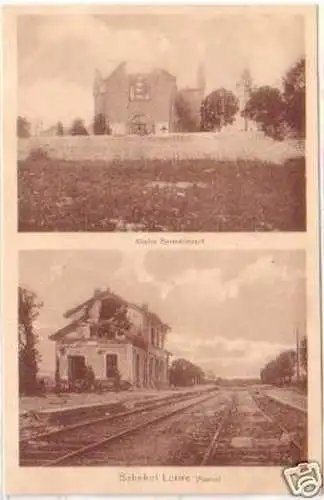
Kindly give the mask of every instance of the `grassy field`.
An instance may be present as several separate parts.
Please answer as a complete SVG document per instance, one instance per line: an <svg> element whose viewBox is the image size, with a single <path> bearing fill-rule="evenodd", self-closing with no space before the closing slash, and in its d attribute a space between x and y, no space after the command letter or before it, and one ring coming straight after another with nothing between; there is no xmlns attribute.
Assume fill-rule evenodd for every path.
<svg viewBox="0 0 324 500"><path fill-rule="evenodd" d="M101 161L110 162L116 160L122 161L141 160L170 160L210 159L217 161L236 161L238 158L251 161L270 161L274 163L281 164L290 158L302 157L304 153L304 146L303 141L291 140L275 141L260 132L228 131L226 126L223 131L218 133L168 134L164 136L146 136L140 137L135 135L129 136L70 136L34 137L18 140L18 160L25 161L33 151L41 149L51 159L67 161Z"/></svg>
<svg viewBox="0 0 324 500"><path fill-rule="evenodd" d="M216 161L211 159L161 160L85 161L78 162L41 158L37 160L26 159L18 162L19 224L20 231L229 231L305 231L305 162L303 158L287 160L281 165L257 161Z"/></svg>

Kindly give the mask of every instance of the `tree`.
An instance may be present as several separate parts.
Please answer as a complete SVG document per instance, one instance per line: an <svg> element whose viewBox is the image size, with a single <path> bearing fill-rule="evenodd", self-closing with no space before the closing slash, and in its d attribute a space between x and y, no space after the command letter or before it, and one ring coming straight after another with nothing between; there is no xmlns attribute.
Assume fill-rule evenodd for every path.
<svg viewBox="0 0 324 500"><path fill-rule="evenodd" d="M308 354L307 341L307 337L305 336L301 339L300 346L300 361L301 365L307 374L308 364Z"/></svg>
<svg viewBox="0 0 324 500"><path fill-rule="evenodd" d="M195 365L189 361L183 358L179 358L173 362L170 368L170 383L175 386L190 386L204 382L204 373L201 368Z"/></svg>
<svg viewBox="0 0 324 500"><path fill-rule="evenodd" d="M269 136L275 139L280 139L282 135L282 129L284 121L284 111L285 113L284 103L279 89L268 86L262 86L252 91L244 109L242 113L243 117L253 120L258 123L264 133Z"/></svg>
<svg viewBox="0 0 324 500"><path fill-rule="evenodd" d="M197 116L196 116L192 107L187 99L180 93L178 93L175 100L175 108L176 114L178 118L178 122L177 124L180 131L185 132L196 132L200 130L200 119L199 112Z"/></svg>
<svg viewBox="0 0 324 500"><path fill-rule="evenodd" d="M25 118L20 116L18 116L17 121L17 136L20 138L26 138L30 137L31 133L30 131L31 127L31 125L29 121Z"/></svg>
<svg viewBox="0 0 324 500"><path fill-rule="evenodd" d="M81 135L89 135L87 130L82 119L78 118L76 118L71 125L70 134L74 136Z"/></svg>
<svg viewBox="0 0 324 500"><path fill-rule="evenodd" d="M266 364L266 365L263 370L262 370L260 375L261 377L261 382L264 384L269 384L274 385L277 381L277 369L276 362L277 361L273 360Z"/></svg>
<svg viewBox="0 0 324 500"><path fill-rule="evenodd" d="M211 370L210 370L206 372L206 378L209 380L215 381L216 380L216 376L214 372Z"/></svg>
<svg viewBox="0 0 324 500"><path fill-rule="evenodd" d="M38 301L35 293L19 286L18 293L18 315L19 319L18 328L18 343L19 365L19 389L20 393L28 394L34 394L37 390L37 380L38 364L41 358L37 346L38 339L34 329L34 323L38 316L43 303Z"/></svg>
<svg viewBox="0 0 324 500"><path fill-rule="evenodd" d="M285 120L290 128L300 137L305 137L305 120L306 114L305 91L306 84L305 83L305 59L303 58L295 63L288 71L284 79L283 84L284 89L283 92L283 98L285 105Z"/></svg>
<svg viewBox="0 0 324 500"><path fill-rule="evenodd" d="M108 121L103 113L100 113L95 116L93 126L93 130L95 135L105 135L110 134L110 129Z"/></svg>
<svg viewBox="0 0 324 500"><path fill-rule="evenodd" d="M276 367L277 377L278 381L282 384L286 382L291 383L292 378L294 374L294 370L296 361L296 352L291 350L287 351L283 351L276 359Z"/></svg>
<svg viewBox="0 0 324 500"><path fill-rule="evenodd" d="M278 385L282 385L285 383L291 383L292 378L294 374L294 370L296 361L296 352L292 350L281 352L274 360L273 360L266 364L266 366L261 370L260 374L261 382L265 384Z"/></svg>
<svg viewBox="0 0 324 500"><path fill-rule="evenodd" d="M59 136L63 136L64 134L64 130L63 125L61 121L59 121L56 126L56 135Z"/></svg>
<svg viewBox="0 0 324 500"><path fill-rule="evenodd" d="M209 131L217 129L219 130L226 125L232 124L239 109L239 102L236 96L229 90L221 88L210 93L203 101L201 107L201 122L202 130Z"/></svg>

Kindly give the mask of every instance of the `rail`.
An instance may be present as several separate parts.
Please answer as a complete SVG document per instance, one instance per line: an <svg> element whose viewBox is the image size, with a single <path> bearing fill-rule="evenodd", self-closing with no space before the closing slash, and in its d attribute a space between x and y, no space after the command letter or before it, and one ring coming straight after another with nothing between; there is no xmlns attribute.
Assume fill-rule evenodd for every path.
<svg viewBox="0 0 324 500"><path fill-rule="evenodd" d="M221 419L221 421L215 432L207 449L202 460L201 464L202 466L207 465L215 453L217 448L217 444L220 438L221 433L223 432L230 417L236 406L236 399L237 398L233 397L229 402Z"/></svg>
<svg viewBox="0 0 324 500"><path fill-rule="evenodd" d="M161 420L169 417L179 412L206 401L218 393L215 391L201 391L184 395L175 401L169 397L155 404L147 405L142 407L117 414L98 418L81 422L48 432L37 435L32 438L25 438L20 441L20 457L21 465L26 465L26 461L31 463L27 465L33 465L36 459L40 459L46 466L51 466L63 463L68 460L78 457L92 450ZM140 423L133 425L131 421L125 428L116 430L116 432L110 431L109 435L105 434L105 439L95 439L97 432L89 444L82 446L78 446L78 440L73 441L73 431L80 440L84 439L82 432L90 428L90 432L94 430L96 426L109 423L114 425L121 426L135 415L142 416ZM55 439L66 434L69 437L68 448L72 445L75 449L66 451L63 456L59 446L56 450L52 445ZM174 405L181 406L163 412L152 418L146 418L148 412L158 411L170 405ZM40 442L39 451L33 446ZM106 433L107 429L103 429L99 434ZM64 439L61 442L63 449L65 444ZM52 460L51 455L58 455ZM78 432L81 431L81 437Z"/></svg>
<svg viewBox="0 0 324 500"><path fill-rule="evenodd" d="M279 462L287 460L293 462L304 459L305 449L303 441L298 434L303 425L294 433L285 423L279 414L265 409L261 401L253 391L247 391L256 408L257 421L263 417L265 438L258 435L252 424L248 425L249 430L247 434L242 433L240 410L237 393L229 402L206 449L200 466L213 465L229 466L248 465L279 465ZM300 420L300 416L296 412L296 418ZM295 409L291 407L292 412Z"/></svg>
<svg viewBox="0 0 324 500"><path fill-rule="evenodd" d="M282 410L279 401L269 404L269 400L264 392L246 391L246 397L236 391L228 398L220 398L214 411L213 422L215 427L209 430L201 445L197 442L199 452L197 456L197 465L205 466L212 465L278 465L302 459L306 449L304 441L305 421L301 414L290 407L292 414ZM177 399L168 397L161 401L117 414L89 420L36 436L33 443L25 439L20 442L21 465L43 466L72 465L94 465L116 459L114 445L119 439L128 438L140 431L182 412L211 400L220 393L213 390L187 394ZM251 403L248 413L244 414L244 399Z"/></svg>

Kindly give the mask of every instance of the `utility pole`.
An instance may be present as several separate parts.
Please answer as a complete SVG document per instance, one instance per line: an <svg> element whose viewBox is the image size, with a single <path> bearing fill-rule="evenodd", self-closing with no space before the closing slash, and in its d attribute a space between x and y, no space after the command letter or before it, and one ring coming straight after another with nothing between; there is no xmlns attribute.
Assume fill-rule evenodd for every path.
<svg viewBox="0 0 324 500"><path fill-rule="evenodd" d="M241 112L245 109L251 93L252 87L252 80L250 72L247 68L245 68L242 73L241 78L237 85L237 89L238 89L241 95L241 100L240 98L241 104ZM248 119L245 115L244 120L244 127L245 133L248 129Z"/></svg>
<svg viewBox="0 0 324 500"><path fill-rule="evenodd" d="M296 332L296 373L297 383L301 382L300 381L300 346L299 335L299 331L297 327Z"/></svg>

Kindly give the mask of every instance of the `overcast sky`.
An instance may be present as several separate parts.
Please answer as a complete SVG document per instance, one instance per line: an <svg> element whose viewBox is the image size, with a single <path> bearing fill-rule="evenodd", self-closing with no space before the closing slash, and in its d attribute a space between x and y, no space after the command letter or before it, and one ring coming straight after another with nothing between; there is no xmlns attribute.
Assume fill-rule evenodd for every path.
<svg viewBox="0 0 324 500"><path fill-rule="evenodd" d="M35 291L44 304L37 326L41 338L40 346L43 359L42 372L54 370L54 346L47 336L66 323L63 315L66 310L91 297L95 288L108 287L130 301L140 304L145 303L172 327L167 347L175 356L185 357L220 376L258 376L261 367L281 351L294 346L296 329L305 334L305 270L304 253L300 251L291 252L283 251L266 252L248 251L159 251L123 253L116 251L26 251L20 253L20 284Z"/></svg>
<svg viewBox="0 0 324 500"><path fill-rule="evenodd" d="M41 118L46 126L61 120L68 125L77 115L90 123L93 117L93 104L92 87L95 68L99 69L105 77L123 60L127 61L130 71L148 70L155 66L163 67L176 76L179 86L195 86L197 68L200 62L204 62L207 79L207 91L223 86L235 90L237 82L244 67L249 67L256 85L266 84L280 86L282 77L291 64L304 54L304 26L302 17L283 12L272 15L257 14L254 9L247 9L247 15L220 15L206 19L198 16L178 15L127 15L95 16L90 15L32 16L21 16L18 25L18 113L33 120Z"/></svg>

